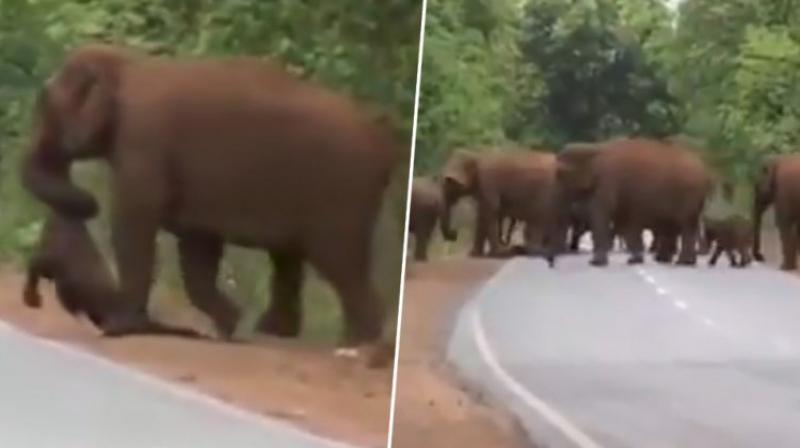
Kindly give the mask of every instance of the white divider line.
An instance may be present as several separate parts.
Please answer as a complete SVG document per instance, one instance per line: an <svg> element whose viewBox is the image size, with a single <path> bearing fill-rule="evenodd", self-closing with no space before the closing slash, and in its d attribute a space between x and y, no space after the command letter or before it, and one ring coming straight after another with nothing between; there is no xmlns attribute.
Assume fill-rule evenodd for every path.
<svg viewBox="0 0 800 448"><path fill-rule="evenodd" d="M278 420L272 420L253 412L232 405L223 401L190 388L184 387L128 367L87 351L66 343L30 334L7 322L0 320L0 330L7 331L43 347L74 358L79 358L105 369L116 372L133 380L164 391L179 398L209 407L224 414L262 426L269 430L278 429L293 433L312 442L323 444L332 448L356 448L354 446L303 431L291 423Z"/></svg>
<svg viewBox="0 0 800 448"><path fill-rule="evenodd" d="M401 341L406 278L408 260L409 222L410 224L411 195L414 170L418 123L419 109L419 102L423 64L423 53L424 49L427 5L427 0L423 0L421 7L420 27L418 45L417 73L415 90L414 107L408 174L408 179L405 214L402 258L403 262L401 268L396 331L395 336L395 350L394 354L390 403L386 447L391 448L393 444L396 399L398 384L399 356L401 347Z"/></svg>
<svg viewBox="0 0 800 448"><path fill-rule="evenodd" d="M471 322L476 344L482 357L493 373L509 391L520 399L529 407L562 433L580 448L600 448L602 447L575 425L545 402L534 395L511 376L500 364L490 346L485 334L480 315L479 306L473 309Z"/></svg>

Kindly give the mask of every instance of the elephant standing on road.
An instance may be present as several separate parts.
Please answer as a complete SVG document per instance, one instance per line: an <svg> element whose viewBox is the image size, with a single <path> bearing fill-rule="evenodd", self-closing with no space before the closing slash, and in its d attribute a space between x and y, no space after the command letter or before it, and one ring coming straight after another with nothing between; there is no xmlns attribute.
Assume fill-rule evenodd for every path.
<svg viewBox="0 0 800 448"><path fill-rule="evenodd" d="M556 228L554 212L555 200L555 155L546 152L517 150L479 154L458 149L447 161L441 172L445 209L443 216L443 230L446 235L454 233L450 226L450 212L454 204L465 195L476 199L478 207L476 229L471 256L482 256L487 242L490 256L503 255L500 249L500 217L507 217L521 221L525 229L526 252L531 254L541 249L544 236Z"/></svg>
<svg viewBox="0 0 800 448"><path fill-rule="evenodd" d="M597 266L607 265L613 229L620 229L625 239L630 255L629 264L644 262L643 230L647 227L680 233L682 245L677 264L692 265L696 263L696 242L700 214L712 186L712 179L706 166L696 154L679 146L642 138L626 138L595 144L569 144L558 155L558 178L559 190L566 200L589 200L594 252L591 264Z"/></svg>
<svg viewBox="0 0 800 448"><path fill-rule="evenodd" d="M788 154L771 157L763 163L755 185L753 212L753 257L759 261L764 261L764 257L761 251L761 224L764 211L771 205L775 205L775 219L780 235L783 257L781 269L786 270L795 270L797 266L798 236L800 229L800 154Z"/></svg>
<svg viewBox="0 0 800 448"><path fill-rule="evenodd" d="M133 333L148 322L146 308L154 275L156 235L163 228L177 236L180 261L188 296L197 307L211 317L222 335L232 334L240 312L216 285L224 243L268 250L274 265L271 303L258 328L267 333L291 337L300 333L302 318L300 295L306 260L332 284L339 296L345 321L345 344L352 345L380 338L384 321L384 306L370 282L372 234L383 194L398 156L391 131L373 115L366 113L349 99L293 77L280 66L254 58L208 59L178 59L148 56L108 45L88 45L71 52L40 93L31 147L22 170L26 188L62 215L85 219L97 212L95 198L69 181L62 173L74 160L99 158L107 160L112 173L112 244L119 273L119 294L124 305L102 321L107 336Z"/></svg>
<svg viewBox="0 0 800 448"><path fill-rule="evenodd" d="M430 241L443 210L442 188L432 179L422 177L413 179L411 192L409 222L409 234L414 234L415 242L414 257L416 261L426 261L428 257L428 250ZM443 235L448 236L455 240L454 235L447 235L443 231Z"/></svg>

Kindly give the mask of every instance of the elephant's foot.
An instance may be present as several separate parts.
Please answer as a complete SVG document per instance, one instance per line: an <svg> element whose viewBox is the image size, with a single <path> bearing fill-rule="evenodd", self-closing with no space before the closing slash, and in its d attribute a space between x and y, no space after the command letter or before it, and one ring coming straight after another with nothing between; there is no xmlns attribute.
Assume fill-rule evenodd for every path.
<svg viewBox="0 0 800 448"><path fill-rule="evenodd" d="M215 322L215 326L218 336L227 341L233 341L238 322L238 316L233 318Z"/></svg>
<svg viewBox="0 0 800 448"><path fill-rule="evenodd" d="M628 265L634 265L643 264L645 260L644 261L644 256L641 254L635 254L630 256L627 262Z"/></svg>
<svg viewBox="0 0 800 448"><path fill-rule="evenodd" d="M765 258L762 253L758 252L759 253L754 253L753 256L754 260L758 261L759 262L764 262L765 260Z"/></svg>
<svg viewBox="0 0 800 448"><path fill-rule="evenodd" d="M593 257L590 261L590 265L597 267L603 267L608 265L609 261L607 255L603 255L597 254L593 256Z"/></svg>
<svg viewBox="0 0 800 448"><path fill-rule="evenodd" d="M149 319L146 312L130 311L117 311L105 316L101 320L98 318L91 319L101 330L106 337L118 337L145 332L153 326Z"/></svg>
<svg viewBox="0 0 800 448"><path fill-rule="evenodd" d="M664 264L668 264L672 263L672 256L660 254L655 254L657 255L653 258L657 263Z"/></svg>
<svg viewBox="0 0 800 448"><path fill-rule="evenodd" d="M682 256L681 255L676 262L677 265L684 266L696 266L697 262L697 261L696 257Z"/></svg>
<svg viewBox="0 0 800 448"><path fill-rule="evenodd" d="M787 261L783 262L780 269L784 271L792 271L796 270L796 262L785 262Z"/></svg>
<svg viewBox="0 0 800 448"><path fill-rule="evenodd" d="M284 313L281 313L270 311L264 317L259 325L259 331L264 334L285 338L294 338L299 336L301 332L301 326L300 319L288 316Z"/></svg>

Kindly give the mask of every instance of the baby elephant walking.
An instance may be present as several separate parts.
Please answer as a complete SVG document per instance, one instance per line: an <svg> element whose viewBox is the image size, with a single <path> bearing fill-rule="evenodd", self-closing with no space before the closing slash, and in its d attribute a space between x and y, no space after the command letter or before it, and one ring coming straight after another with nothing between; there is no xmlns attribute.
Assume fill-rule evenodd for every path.
<svg viewBox="0 0 800 448"><path fill-rule="evenodd" d="M57 298L65 310L75 316L85 315L97 327L103 330L106 318L118 306L116 285L111 272L89 233L84 221L65 217L52 212L44 225L37 250L29 262L23 296L24 303L31 308L41 308L42 300L38 287L40 278L52 280L55 284ZM138 334L159 334L189 337L201 337L193 330L176 328L154 322L149 322L138 330Z"/></svg>
<svg viewBox="0 0 800 448"><path fill-rule="evenodd" d="M746 267L752 262L751 252L752 242L752 225L750 221L740 216L731 216L723 219L704 218L701 242L707 251L712 251L712 255L709 261L709 266L714 266L722 252L726 253L732 267Z"/></svg>

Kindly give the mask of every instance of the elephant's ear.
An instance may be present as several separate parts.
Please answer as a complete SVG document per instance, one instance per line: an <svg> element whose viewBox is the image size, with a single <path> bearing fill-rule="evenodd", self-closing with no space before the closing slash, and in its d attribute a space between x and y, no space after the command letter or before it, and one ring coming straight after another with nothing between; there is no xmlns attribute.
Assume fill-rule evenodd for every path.
<svg viewBox="0 0 800 448"><path fill-rule="evenodd" d="M117 108L117 93L122 66L127 60L127 54L112 47L100 46L90 46L78 50L69 56L66 62L55 76L48 81L46 86L48 102L45 106L57 121L61 147L71 159L96 156L108 147L116 120Z"/></svg>

